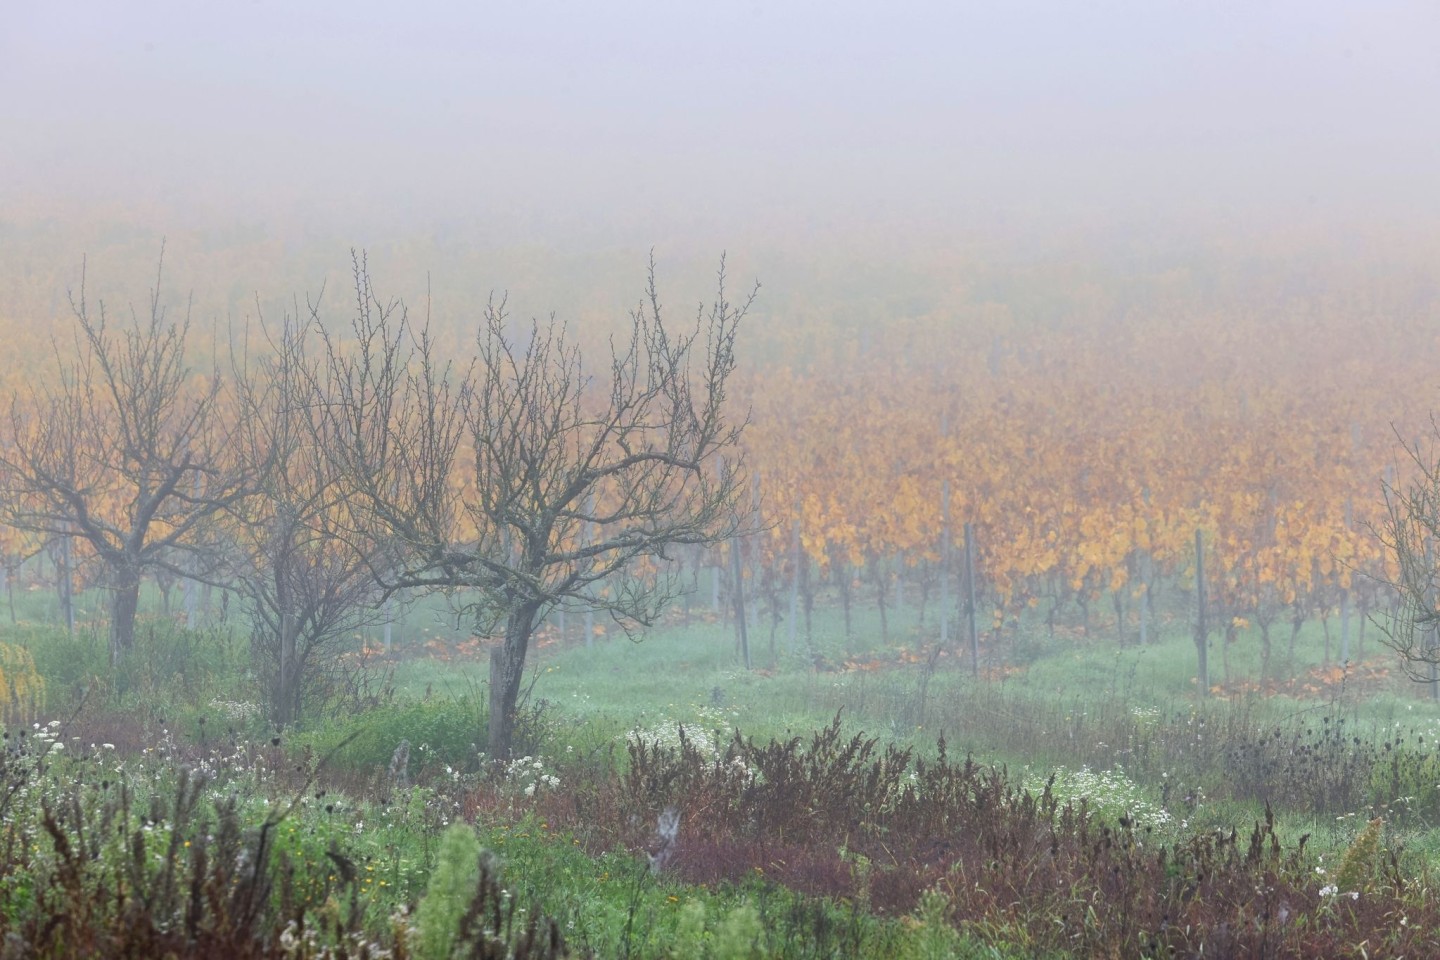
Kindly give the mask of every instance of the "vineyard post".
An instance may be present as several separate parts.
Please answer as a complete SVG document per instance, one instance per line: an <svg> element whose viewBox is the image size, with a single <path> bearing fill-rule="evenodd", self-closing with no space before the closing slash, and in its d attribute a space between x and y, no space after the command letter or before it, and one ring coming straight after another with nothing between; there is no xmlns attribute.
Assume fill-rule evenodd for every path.
<svg viewBox="0 0 1440 960"><path fill-rule="evenodd" d="M1440 700L1440 665L1437 665L1437 654L1440 643L1433 614L1436 604L1436 587L1434 573L1434 562L1433 537L1427 536L1425 540L1424 553L1424 569L1427 578L1424 635L1422 648L1428 665L1430 693L1432 700Z"/></svg>
<svg viewBox="0 0 1440 960"><path fill-rule="evenodd" d="M975 575L975 558L973 528L973 523L967 522L964 527L965 572L966 580L966 604L972 664L972 676L979 677L978 654L978 640Z"/></svg>
<svg viewBox="0 0 1440 960"><path fill-rule="evenodd" d="M385 598L383 605L384 624L383 629L383 650L387 656L392 652L393 640L394 608L394 600L393 595Z"/></svg>
<svg viewBox="0 0 1440 960"><path fill-rule="evenodd" d="M584 613L585 648L589 649L593 648L595 628L593 607L587 606ZM594 540L593 521L587 520L582 526L582 545L588 548ZM587 517L593 517L595 512L595 496L593 490L586 501L585 509Z"/></svg>
<svg viewBox="0 0 1440 960"><path fill-rule="evenodd" d="M57 566L57 575L62 611L65 621L67 632L70 636L74 636L75 626L74 583L70 537L66 536L60 540L60 562Z"/></svg>
<svg viewBox="0 0 1440 960"><path fill-rule="evenodd" d="M628 631L654 626L686 587L666 568L651 578L651 562L689 544L723 546L745 526L742 430L749 415L731 419L726 398L734 369L736 333L756 294L733 304L726 295L723 259L711 308L697 310L692 327L678 329L663 320L652 261L640 305L632 312L629 338L615 337L598 379L590 377L569 328L555 320L530 322L528 336L511 334L503 298L486 305L470 358L453 362L425 325L411 325L402 303L376 297L363 255L353 257L357 307L346 339L327 340L318 375L328 459L340 477L337 490L360 545L377 542L394 554L391 565L370 564L382 590L468 591L461 607L482 633L504 635L491 651L486 757L493 764L510 759L525 668L542 615L567 600L604 613ZM730 469L716 475L712 467L724 456ZM586 523L594 540L578 547Z"/></svg>
<svg viewBox="0 0 1440 960"><path fill-rule="evenodd" d="M193 631L198 628L199 612L199 582L192 576L184 580L184 600L186 623L186 628ZM198 472L192 480L192 498L198 502L201 494L201 477ZM194 574L198 572L198 562L194 556L188 558L187 567L190 573Z"/></svg>
<svg viewBox="0 0 1440 960"><path fill-rule="evenodd" d="M1140 576L1142 593L1138 599L1139 635L1139 643L1143 648L1148 642L1149 568L1149 552L1142 550L1137 559L1137 566Z"/></svg>
<svg viewBox="0 0 1440 960"><path fill-rule="evenodd" d="M279 726L287 726L296 719L296 690L298 678L296 667L296 646L297 624L293 611L287 609L282 613L281 622L279 660L279 680L275 710L275 720Z"/></svg>
<svg viewBox="0 0 1440 960"><path fill-rule="evenodd" d="M800 531L800 518L801 504L797 498L792 524L791 541L791 568L792 572L786 647L787 653L794 654L800 581L800 552L801 548Z"/></svg>
<svg viewBox="0 0 1440 960"><path fill-rule="evenodd" d="M943 647L948 642L949 622L949 576L951 556L950 521L950 483L948 478L942 481L942 505L940 601L940 643Z"/></svg>
<svg viewBox="0 0 1440 960"><path fill-rule="evenodd" d="M743 664L746 670L751 669L751 657L749 648L743 585L743 570L739 537L731 538L730 547L732 574L734 582L734 599L737 640Z"/></svg>
<svg viewBox="0 0 1440 960"><path fill-rule="evenodd" d="M895 596L893 606L896 622L902 622L905 614L905 572L907 568L906 561L906 551L900 550L896 557Z"/></svg>
<svg viewBox="0 0 1440 960"><path fill-rule="evenodd" d="M718 614L722 611L720 595L721 591L720 581L721 575L721 567L719 561L711 563L711 600L712 612Z"/></svg>
<svg viewBox="0 0 1440 960"><path fill-rule="evenodd" d="M737 649L745 669L750 670L752 665L748 637L748 628L744 596L743 563L741 552L741 536L738 529L729 539L729 551L730 573L733 584L732 599ZM728 472L724 457L717 457L717 466L719 481L722 486L734 483L734 475Z"/></svg>
<svg viewBox="0 0 1440 960"><path fill-rule="evenodd" d="M1201 696L1208 696L1209 684L1207 655L1208 637L1208 628L1206 619L1207 601L1204 566L1203 533L1198 527L1195 534L1196 579L1196 594L1197 612L1194 641L1197 649L1198 659L1198 682Z"/></svg>
<svg viewBox="0 0 1440 960"><path fill-rule="evenodd" d="M765 526L762 513L761 482L760 470L756 470L751 476L752 486L752 530L764 530ZM760 568L762 561L761 551L757 549L752 557L751 568L752 581L757 587L757 595L761 588L762 572ZM751 628L758 631L760 627L759 615L761 606L758 599L750 604L749 612ZM773 631L771 652L773 657Z"/></svg>
<svg viewBox="0 0 1440 960"><path fill-rule="evenodd" d="M1342 664L1348 664L1350 660L1350 639L1351 603L1350 588L1342 585L1341 594L1341 650L1340 657ZM1347 535L1351 532L1353 517L1353 498L1347 497L1344 512L1344 528Z"/></svg>

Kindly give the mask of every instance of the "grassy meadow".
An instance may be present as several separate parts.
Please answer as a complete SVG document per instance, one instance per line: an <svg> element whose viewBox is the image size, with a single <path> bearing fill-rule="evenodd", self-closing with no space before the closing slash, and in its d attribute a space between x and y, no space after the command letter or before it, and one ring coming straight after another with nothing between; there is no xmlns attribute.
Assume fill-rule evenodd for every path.
<svg viewBox="0 0 1440 960"><path fill-rule="evenodd" d="M877 609L857 604L848 637L837 600L821 592L808 634L762 614L751 628L752 669L743 669L733 626L700 595L640 638L596 625L587 644L580 614L546 624L530 663L515 760L485 764L487 649L435 600L414 604L394 626L389 654L376 635L355 638L349 682L290 731L269 726L249 667L243 624L212 608L202 629L186 630L150 596L136 651L117 671L109 669L99 593L81 595L74 635L59 624L50 593L19 590L13 618L0 623L10 693L3 772L0 926L17 955L329 957L871 957L1418 956L1437 950L1432 864L1440 851L1440 707L1397 673L1371 624L1352 664L1325 662L1325 627L1307 623L1261 684L1257 638L1212 636L1212 690L1195 683L1195 648L1182 597L1160 610L1147 644L1118 645L1112 621L1067 610L982 641L977 677L957 623L941 648L936 608L889 610L883 642Z"/></svg>

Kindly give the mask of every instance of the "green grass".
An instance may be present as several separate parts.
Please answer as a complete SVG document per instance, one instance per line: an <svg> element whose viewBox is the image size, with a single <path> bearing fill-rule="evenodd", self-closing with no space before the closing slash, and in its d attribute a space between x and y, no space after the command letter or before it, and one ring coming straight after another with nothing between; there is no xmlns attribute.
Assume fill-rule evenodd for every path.
<svg viewBox="0 0 1440 960"><path fill-rule="evenodd" d="M1057 795L1081 797L1107 818L1164 810L1158 835L1172 839L1264 821L1265 778L1308 785L1302 768L1249 768L1255 790L1234 790L1232 750L1272 728L1302 740L1328 716L1368 745L1406 733L1406 751L1421 752L1416 733L1440 739L1440 707L1406 681L1357 672L1355 682L1310 681L1324 658L1321 626L1307 623L1288 662L1288 627L1277 632L1276 667L1302 680L1262 696L1257 632L1245 631L1229 649L1227 685L1218 635L1211 643L1212 696L1194 682L1196 652L1183 616L1165 616L1148 646L1120 646L1098 612L1086 637L1070 615L1052 638L1038 614L984 647L979 680L958 642L929 669L927 659L938 630L933 605L922 627L912 606L890 617L890 644L881 643L874 606L857 600L850 638L832 596L816 608L813 635L788 649L782 623L772 659L767 623L752 632L753 671L742 668L731 626L709 620L703 603L693 603L691 625L670 622L632 641L617 633L585 645L572 615L570 639L537 646L529 660L530 704L540 706L524 750L541 754L569 789L580 778L623 769L630 732L660 735L680 724L723 742L737 729L755 740L808 734L840 714L846 731L864 731L931 757L943 735L951 754L1002 764L1037 790L1058 770ZM840 955L921 956L928 936L954 956L1032 956L1024 926L936 928L922 917L878 919L852 904L808 900L767 883L705 889L650 875L633 850L591 850L578 835L548 825L517 790L506 805L469 809L485 720L487 662L444 601L413 604L395 625L394 695L362 713L341 709L313 717L271 749L263 718L233 721L225 710L259 703L243 633L234 622L191 633L153 616L142 622L136 653L117 674L109 669L103 625L89 622L71 636L41 615L54 598L17 593L17 625L0 624L0 640L28 648L50 688L49 716L86 704L76 723L88 739L132 742L251 743L302 767L326 757L329 794L303 796L279 832L280 849L298 865L318 905L338 895L326 855L333 842L363 866L367 923L383 926L392 912L423 897L444 826L474 816L482 844L499 856L502 879L526 902L558 919L576 942L603 955L674 956L682 940L712 952L755 911L768 935L819 936L819 928L850 932ZM1375 814L1388 817L1387 841L1404 843L1410 863L1433 863L1440 854L1440 803L1415 816L1388 806L1390 781L1377 775L1374 783L1340 783L1363 803L1310 809L1302 791L1275 805L1276 834L1289 846L1308 834L1310 850L1335 861ZM252 820L286 800L283 779L233 781ZM396 794L384 771L401 738L412 743L411 773L422 787ZM1406 794L1434 791L1440 778L1426 758L1397 781ZM91 615L102 596L84 596ZM1378 654L1372 629L1365 653Z"/></svg>

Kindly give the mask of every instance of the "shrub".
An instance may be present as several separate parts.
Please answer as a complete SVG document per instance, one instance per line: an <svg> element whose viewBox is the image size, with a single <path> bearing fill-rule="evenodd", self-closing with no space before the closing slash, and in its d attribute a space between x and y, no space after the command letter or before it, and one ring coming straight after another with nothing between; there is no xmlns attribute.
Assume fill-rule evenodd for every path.
<svg viewBox="0 0 1440 960"><path fill-rule="evenodd" d="M472 771L477 763L479 744L484 742L486 727L485 712L482 705L468 697L442 698L384 706L347 721L329 722L312 735L302 736L321 756L336 750L331 762L338 767L364 771L387 769L398 744L405 739L411 746L412 774L431 764ZM348 737L353 737L345 746L334 748Z"/></svg>
<svg viewBox="0 0 1440 960"><path fill-rule="evenodd" d="M23 725L34 721L45 707L45 682L38 672L32 655L26 648L0 642L0 719L7 725Z"/></svg>
<svg viewBox="0 0 1440 960"><path fill-rule="evenodd" d="M456 823L450 826L442 837L435 869L425 895L415 910L413 942L418 960L449 960L453 953L455 939L460 923L471 903L480 880L481 866L481 849L473 828L467 824Z"/></svg>

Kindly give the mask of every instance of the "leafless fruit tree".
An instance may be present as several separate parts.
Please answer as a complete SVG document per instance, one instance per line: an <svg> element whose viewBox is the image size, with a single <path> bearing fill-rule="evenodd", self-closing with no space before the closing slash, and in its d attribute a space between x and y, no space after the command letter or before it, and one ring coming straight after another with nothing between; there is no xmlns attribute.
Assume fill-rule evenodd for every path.
<svg viewBox="0 0 1440 960"><path fill-rule="evenodd" d="M229 575L251 618L252 655L274 723L283 727L298 720L306 706L325 699L345 668L337 654L356 632L380 620L379 589L370 572L375 546L345 532L341 479L327 454L326 419L316 401L317 371L308 351L312 325L297 309L277 330L268 329L257 313L257 324L235 348L232 364L236 398L234 450L253 475L256 494L236 504L228 530L233 541ZM249 352L252 334L257 351Z"/></svg>
<svg viewBox="0 0 1440 960"><path fill-rule="evenodd" d="M1440 515L1440 454L1420 441L1402 442L1406 480L1386 481L1383 485L1385 511L1375 531L1389 555L1391 572L1383 585L1395 594L1393 613L1379 622L1382 641L1400 655L1402 667L1411 680L1432 684L1432 694L1440 698L1440 606ZM1434 425L1433 435L1440 439L1440 425Z"/></svg>
<svg viewBox="0 0 1440 960"><path fill-rule="evenodd" d="M356 258L357 311L351 339L329 338L323 387L329 452L343 477L353 536L389 545L371 569L385 590L428 588L452 591L482 631L502 637L490 659L488 756L497 761L509 757L523 669L535 630L547 610L567 599L604 611L629 628L651 624L679 591L666 553L672 547L721 541L735 533L746 483L739 442L746 417L732 417L726 394L735 368L735 337L756 292L737 305L727 301L722 260L716 300L681 331L665 321L651 263L645 297L631 315L628 336L612 340L609 361L593 375L564 325L550 321L513 327L502 301L491 301L479 322L473 358L446 358L425 324L411 325L402 304L377 299L364 260Z"/></svg>
<svg viewBox="0 0 1440 960"><path fill-rule="evenodd" d="M79 292L70 296L76 327L73 355L56 342L56 375L50 382L38 381L30 392L12 394L7 434L0 445L0 511L11 526L46 536L83 541L105 566L112 593L109 644L112 661L118 662L132 646L141 577L148 571L167 568L179 576L207 577L219 566L212 533L214 521L248 494L248 473L231 456L222 379L217 371L198 375L186 366L185 347L190 322L170 323L161 304L161 273L158 269L147 315L113 329L102 301L93 313L87 301L83 273Z"/></svg>

